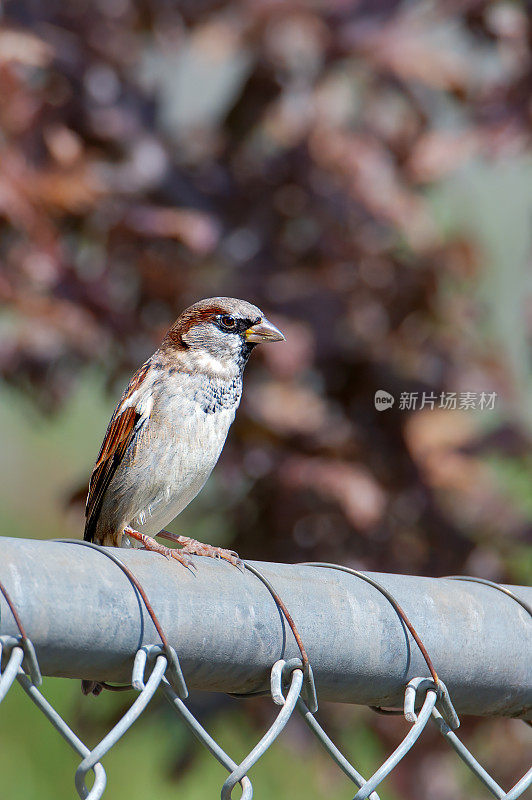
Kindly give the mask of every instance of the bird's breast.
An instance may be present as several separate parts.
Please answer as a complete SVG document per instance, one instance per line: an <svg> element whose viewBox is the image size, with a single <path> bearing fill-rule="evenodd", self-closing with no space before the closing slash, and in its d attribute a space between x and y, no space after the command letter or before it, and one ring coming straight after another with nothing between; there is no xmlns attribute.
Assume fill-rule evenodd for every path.
<svg viewBox="0 0 532 800"><path fill-rule="evenodd" d="M173 392L171 388L155 400L149 423L139 440L130 463L130 479L136 480L132 472L138 472L138 479L145 484L145 496L132 522L143 532L154 533L161 529L179 514L200 491L218 460L240 400L241 383L226 382L222 385L204 380L196 380L187 386L177 385Z"/></svg>

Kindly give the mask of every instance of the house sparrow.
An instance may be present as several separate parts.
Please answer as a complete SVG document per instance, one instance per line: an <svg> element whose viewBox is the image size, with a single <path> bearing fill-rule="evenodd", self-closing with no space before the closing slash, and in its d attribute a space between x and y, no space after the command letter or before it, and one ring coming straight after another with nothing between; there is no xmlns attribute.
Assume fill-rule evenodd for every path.
<svg viewBox="0 0 532 800"><path fill-rule="evenodd" d="M218 297L199 301L182 312L163 340L159 348L133 376L110 420L90 481L86 505L85 540L112 546L129 546L129 539L138 540L145 548L174 558L189 567L190 561L185 554L197 554L223 558L235 564L236 556L231 552L163 531L163 527L174 519L201 490L218 460L241 398L243 370L256 343L285 340L283 334L265 318L261 310L248 302L232 298ZM176 541L182 549L163 548L149 534Z"/></svg>
<svg viewBox="0 0 532 800"><path fill-rule="evenodd" d="M166 335L159 348L140 368L132 378L112 416L90 480L86 509L85 540L112 546L131 546L130 539L141 542L144 547L191 566L188 554L218 557L238 565L237 553L162 530L199 494L217 461L241 399L243 370L256 343L285 340L283 334L265 318L261 310L248 302L231 298L217 297L200 301L183 311ZM153 534L176 542L181 548L168 548L155 541ZM83 681L83 691L98 693L98 685L91 681Z"/></svg>

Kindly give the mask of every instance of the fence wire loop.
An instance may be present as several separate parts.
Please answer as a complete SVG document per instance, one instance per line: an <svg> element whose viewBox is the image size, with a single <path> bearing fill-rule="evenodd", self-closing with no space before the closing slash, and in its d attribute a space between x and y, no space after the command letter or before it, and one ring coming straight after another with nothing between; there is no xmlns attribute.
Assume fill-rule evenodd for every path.
<svg viewBox="0 0 532 800"><path fill-rule="evenodd" d="M158 655L151 673L146 683L142 682L142 687L137 697L128 710L117 723L106 735L85 757L76 770L75 783L79 796L88 800L97 800L98 795L94 793L94 787L88 792L85 781L86 775L118 741L139 717L145 709L155 693L164 675L168 663L165 655ZM143 657L135 658L134 670L139 663L143 668L142 662ZM144 658L148 655L144 651ZM133 680L139 676L134 675Z"/></svg>
<svg viewBox="0 0 532 800"><path fill-rule="evenodd" d="M445 683L440 679L437 685L432 679L419 677L411 680L408 684L405 690L404 703L404 716L408 722L413 723L417 721L417 715L415 709L417 703L420 703L419 698L420 693L424 693L424 697L429 689L437 692L436 706L451 729L457 729L460 725L460 721L452 703Z"/></svg>
<svg viewBox="0 0 532 800"><path fill-rule="evenodd" d="M32 682L35 686L42 686L42 677L35 650L32 641L26 636L0 636L0 664L1 664L3 652L9 653L16 649L22 650L23 655L23 659L21 663L24 671L30 675Z"/></svg>
<svg viewBox="0 0 532 800"><path fill-rule="evenodd" d="M182 671L178 656L174 648L170 644L166 647L159 645L144 645L137 651L134 662L132 673L132 687L137 691L141 691L144 687L144 674L146 662L154 660L160 655L164 655L167 659L168 664L165 674L166 678L176 691L179 697L184 700L189 696L188 690Z"/></svg>
<svg viewBox="0 0 532 800"><path fill-rule="evenodd" d="M294 710L302 688L304 675L302 668L292 669L290 687L286 698L282 697L280 686L283 668L286 662L279 660L272 667L271 682L275 689L276 695L278 690L281 699L281 708L275 720L268 730L256 745L240 764L228 777L222 787L221 794L221 800L231 800L231 794L234 787L246 774L249 770L265 753L284 729ZM272 691L273 702L278 702L279 696L276 701Z"/></svg>
<svg viewBox="0 0 532 800"><path fill-rule="evenodd" d="M24 657L24 652L22 647L16 646L11 649L6 666L0 675L0 703L2 702L18 674ZM0 650L0 663L2 654Z"/></svg>
<svg viewBox="0 0 532 800"><path fill-rule="evenodd" d="M22 666L26 666L27 670L29 673L33 684L38 687L42 685L42 676L33 644L31 640L27 637L23 637L22 642L22 647L25 657Z"/></svg>
<svg viewBox="0 0 532 800"><path fill-rule="evenodd" d="M354 800L365 800L371 793L382 781L397 765L411 749L423 731L430 717L438 697L437 688L433 687L427 689L421 710L416 716L411 728L401 742L375 773L365 783L359 791L355 794Z"/></svg>
<svg viewBox="0 0 532 800"><path fill-rule="evenodd" d="M312 713L316 713L318 706L316 690L312 668L308 663L308 670L306 676L302 661L298 658L294 658L286 661L281 659L272 667L270 685L272 698L276 704L282 705L285 701L282 691L283 686L287 686L295 669L303 670L304 677L303 686L301 692L301 698L307 707Z"/></svg>

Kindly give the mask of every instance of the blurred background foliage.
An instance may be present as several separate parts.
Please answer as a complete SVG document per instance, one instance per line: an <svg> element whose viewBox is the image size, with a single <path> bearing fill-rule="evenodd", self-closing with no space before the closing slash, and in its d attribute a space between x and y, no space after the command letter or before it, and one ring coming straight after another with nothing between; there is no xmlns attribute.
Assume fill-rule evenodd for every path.
<svg viewBox="0 0 532 800"><path fill-rule="evenodd" d="M531 24L526 2L355 0L307 3L276 0L173 2L164 0L6 0L0 27L0 438L2 535L45 537L81 535L83 492L108 419L127 377L151 351L180 310L199 298L220 294L243 297L259 304L286 333L286 344L255 353L248 368L243 402L219 466L202 494L174 524L174 530L236 548L243 557L287 561L327 559L364 569L434 575L462 572L513 583L531 579L532 493L530 344L532 312ZM161 705L108 757L112 797L216 797L224 773L173 721ZM33 708L13 690L3 706L1 769L10 798L73 796L70 755ZM257 796L349 797L348 784L294 720L288 733L252 772ZM433 733L393 772L385 798L448 799L483 796ZM371 771L405 731L401 720L373 716L365 709L326 705L321 712L336 739L350 749L361 771ZM526 770L525 726L515 721L465 722L463 729L498 782L509 785ZM198 694L194 708L238 757L273 713L265 701L236 702ZM46 689L89 743L97 740L121 710L123 698L80 699L77 683L48 679ZM498 393L494 410L398 409L400 393L483 392ZM377 412L373 398L379 388L396 396L394 408Z"/></svg>

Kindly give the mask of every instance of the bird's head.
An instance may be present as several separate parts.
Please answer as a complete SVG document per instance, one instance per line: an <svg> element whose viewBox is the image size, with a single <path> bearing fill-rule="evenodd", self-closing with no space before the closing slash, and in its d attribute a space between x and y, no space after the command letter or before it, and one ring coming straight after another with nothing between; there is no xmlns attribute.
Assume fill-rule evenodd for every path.
<svg viewBox="0 0 532 800"><path fill-rule="evenodd" d="M285 338L279 329L268 320L257 306L239 299L222 297L201 300L183 311L167 334L163 344L187 356L192 369L220 376L236 374L243 369L254 346L259 343L281 341Z"/></svg>

